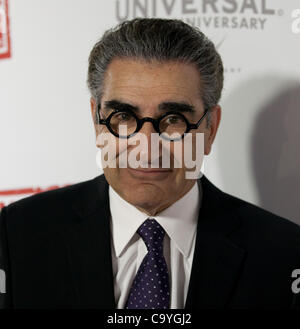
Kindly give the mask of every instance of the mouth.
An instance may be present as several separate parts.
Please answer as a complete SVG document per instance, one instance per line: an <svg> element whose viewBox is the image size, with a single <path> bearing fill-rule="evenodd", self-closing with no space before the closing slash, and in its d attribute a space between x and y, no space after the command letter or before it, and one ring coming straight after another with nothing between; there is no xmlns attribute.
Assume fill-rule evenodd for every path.
<svg viewBox="0 0 300 329"><path fill-rule="evenodd" d="M161 178L166 176L172 172L172 170L170 169L155 168L147 169L135 169L128 167L128 169L134 176L141 177L159 177Z"/></svg>

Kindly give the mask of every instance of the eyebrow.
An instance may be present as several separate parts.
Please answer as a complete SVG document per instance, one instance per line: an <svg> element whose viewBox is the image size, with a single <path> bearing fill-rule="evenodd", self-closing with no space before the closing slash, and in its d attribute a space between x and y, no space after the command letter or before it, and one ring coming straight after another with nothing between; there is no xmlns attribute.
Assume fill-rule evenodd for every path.
<svg viewBox="0 0 300 329"><path fill-rule="evenodd" d="M185 102L164 102L159 104L158 109L161 111L174 111L184 113L194 113L196 112L194 106L191 105ZM118 100L109 100L111 101L106 101L104 104L104 110L117 109L115 110L126 111L132 111L138 113L140 112L140 108L127 103L122 102Z"/></svg>
<svg viewBox="0 0 300 329"><path fill-rule="evenodd" d="M159 105L159 110L166 111L175 111L189 113L195 113L195 107L185 102L164 102L160 104Z"/></svg>

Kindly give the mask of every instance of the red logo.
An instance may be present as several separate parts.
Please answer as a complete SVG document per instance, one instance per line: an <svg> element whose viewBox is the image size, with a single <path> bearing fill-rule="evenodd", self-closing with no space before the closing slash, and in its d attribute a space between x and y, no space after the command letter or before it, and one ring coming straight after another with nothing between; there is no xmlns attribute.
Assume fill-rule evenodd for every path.
<svg viewBox="0 0 300 329"><path fill-rule="evenodd" d="M0 191L0 209L9 204L25 197L35 194L39 193L56 189L70 185L71 184L60 185L55 185L43 188L39 187L33 188L26 188L11 190L6 190Z"/></svg>
<svg viewBox="0 0 300 329"><path fill-rule="evenodd" d="M8 5L8 0L0 0L0 59L7 58L11 57L11 53L10 34L9 24Z"/></svg>

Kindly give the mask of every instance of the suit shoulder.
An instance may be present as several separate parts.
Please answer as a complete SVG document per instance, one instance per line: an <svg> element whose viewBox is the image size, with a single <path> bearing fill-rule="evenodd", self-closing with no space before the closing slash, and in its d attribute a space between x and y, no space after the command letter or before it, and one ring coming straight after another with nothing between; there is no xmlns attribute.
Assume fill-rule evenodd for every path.
<svg viewBox="0 0 300 329"><path fill-rule="evenodd" d="M38 193L21 199L10 204L6 207L8 212L13 212L19 209L28 209L26 208L32 209L52 204L53 206L53 202L58 203L63 202L65 203L71 200L76 194L80 193L81 190L86 188L93 180L89 180L87 181L81 182L63 187L51 190Z"/></svg>
<svg viewBox="0 0 300 329"><path fill-rule="evenodd" d="M25 229L35 226L45 230L54 228L56 224L63 223L70 215L73 204L88 197L96 187L97 183L97 176L96 178L86 181L67 186L53 190L42 192L19 200L3 208L3 214L6 218L8 227L14 228Z"/></svg>
<svg viewBox="0 0 300 329"><path fill-rule="evenodd" d="M230 207L234 209L235 214L241 221L245 235L247 235L259 244L261 242L267 242L271 245L286 248L295 248L295 252L297 249L300 256L300 226L291 220L280 216L273 213L251 203L231 195L225 193L225 196L231 206Z"/></svg>

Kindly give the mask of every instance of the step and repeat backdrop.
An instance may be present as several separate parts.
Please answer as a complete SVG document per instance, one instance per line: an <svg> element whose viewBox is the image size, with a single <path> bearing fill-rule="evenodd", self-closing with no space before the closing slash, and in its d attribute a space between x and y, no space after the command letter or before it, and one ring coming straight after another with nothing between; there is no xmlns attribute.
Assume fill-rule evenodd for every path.
<svg viewBox="0 0 300 329"><path fill-rule="evenodd" d="M221 189L300 224L300 121L300 0L67 0L0 0L0 208L14 201L29 195L90 179L101 173L96 164L96 147L86 82L89 52L104 31L122 21L136 17L178 18L192 25L198 26L217 46L225 65L225 83L221 105L223 110L220 129L211 154L205 161L205 174Z"/></svg>

